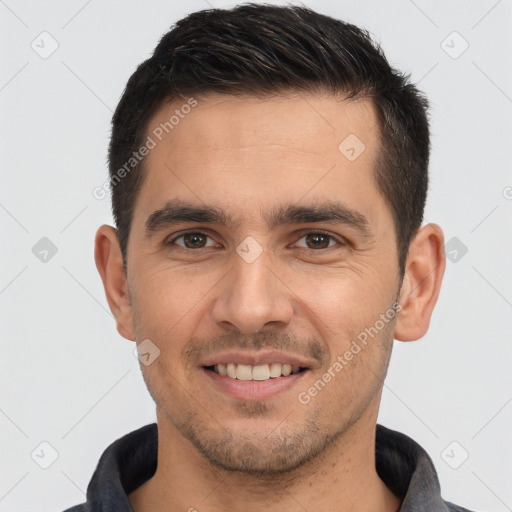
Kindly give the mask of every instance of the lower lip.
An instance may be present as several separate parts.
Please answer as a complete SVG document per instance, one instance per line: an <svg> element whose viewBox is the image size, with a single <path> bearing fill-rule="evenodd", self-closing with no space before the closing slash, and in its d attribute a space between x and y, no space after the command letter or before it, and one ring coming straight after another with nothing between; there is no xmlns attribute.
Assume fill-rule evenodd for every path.
<svg viewBox="0 0 512 512"><path fill-rule="evenodd" d="M264 381L247 381L235 379L226 376L222 376L212 371L203 368L203 371L211 380L216 387L235 398L246 400L260 400L274 397L283 392L288 390L302 379L309 370L304 371L284 377L271 378Z"/></svg>

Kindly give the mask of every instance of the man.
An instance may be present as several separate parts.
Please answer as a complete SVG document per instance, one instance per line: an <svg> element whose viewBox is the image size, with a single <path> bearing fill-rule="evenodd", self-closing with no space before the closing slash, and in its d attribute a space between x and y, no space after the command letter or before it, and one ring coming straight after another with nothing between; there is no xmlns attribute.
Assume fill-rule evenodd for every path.
<svg viewBox="0 0 512 512"><path fill-rule="evenodd" d="M414 341L426 333L445 269L442 229L432 224L421 227L428 183L429 137L426 100L404 76L392 69L365 31L304 8L247 4L228 10L213 9L190 14L162 38L153 55L134 72L114 115L109 159L115 229L105 225L97 230L95 259L120 335L137 342L144 380L156 404L157 422L120 438L104 452L88 488L87 502L68 511L296 511L466 511L442 500L436 471L427 453L409 437L376 424L393 340Z"/></svg>

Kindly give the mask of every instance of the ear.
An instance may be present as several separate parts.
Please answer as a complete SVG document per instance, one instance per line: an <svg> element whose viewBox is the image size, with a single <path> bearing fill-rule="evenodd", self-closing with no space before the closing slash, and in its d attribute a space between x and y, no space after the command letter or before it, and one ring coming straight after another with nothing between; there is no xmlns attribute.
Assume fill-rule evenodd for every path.
<svg viewBox="0 0 512 512"><path fill-rule="evenodd" d="M117 325L117 329L120 335L129 340L135 341L133 322L133 317L130 298L128 292L126 276L123 266L122 255L115 229L107 225L102 225L97 231L95 241L95 258L96 266L101 277L110 309L116 319Z"/></svg>
<svg viewBox="0 0 512 512"><path fill-rule="evenodd" d="M416 340L424 336L428 329L432 312L437 301L446 264L444 248L444 236L440 227L434 224L429 224L420 228L410 244L399 301L402 307L397 317L394 334L395 339L402 341L411 341Z"/></svg>

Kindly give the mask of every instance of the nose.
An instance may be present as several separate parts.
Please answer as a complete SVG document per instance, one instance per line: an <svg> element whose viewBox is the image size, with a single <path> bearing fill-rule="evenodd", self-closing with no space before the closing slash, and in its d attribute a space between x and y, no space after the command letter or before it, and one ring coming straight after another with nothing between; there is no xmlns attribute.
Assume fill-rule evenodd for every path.
<svg viewBox="0 0 512 512"><path fill-rule="evenodd" d="M263 254L249 264L237 255L234 256L234 265L222 282L220 291L214 303L212 314L214 322L224 329L249 334L257 332L269 325L278 328L286 327L290 322L293 315L293 293L280 278L277 271L271 268L269 259Z"/></svg>

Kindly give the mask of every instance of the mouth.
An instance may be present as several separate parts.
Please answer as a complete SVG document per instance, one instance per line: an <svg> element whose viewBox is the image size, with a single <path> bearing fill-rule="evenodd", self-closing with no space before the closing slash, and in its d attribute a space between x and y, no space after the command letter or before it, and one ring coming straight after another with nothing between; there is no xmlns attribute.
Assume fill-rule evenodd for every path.
<svg viewBox="0 0 512 512"><path fill-rule="evenodd" d="M206 370L221 376L242 381L267 381L273 379L278 379L304 372L308 368L288 363L283 364L275 362L268 364L253 365L230 362L228 363L220 363L213 365L202 367Z"/></svg>
<svg viewBox="0 0 512 512"><path fill-rule="evenodd" d="M252 401L276 399L284 393L291 391L298 385L313 368L314 362L298 358L293 355L279 352L264 352L252 353L236 351L219 354L203 361L202 369L203 373L216 391L235 399L245 401Z"/></svg>

